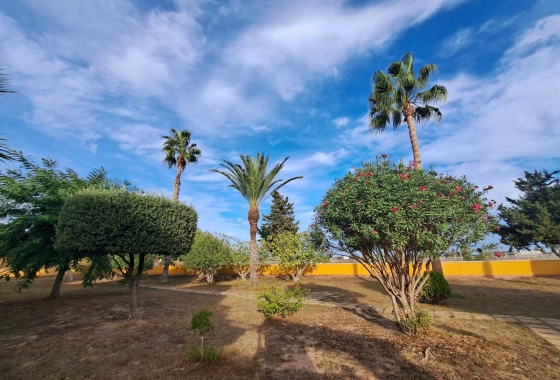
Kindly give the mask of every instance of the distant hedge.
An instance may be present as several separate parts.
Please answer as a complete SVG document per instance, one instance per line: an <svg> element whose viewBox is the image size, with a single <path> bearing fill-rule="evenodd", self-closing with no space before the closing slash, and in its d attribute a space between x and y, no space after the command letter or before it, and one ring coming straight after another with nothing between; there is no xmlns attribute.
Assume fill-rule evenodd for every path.
<svg viewBox="0 0 560 380"><path fill-rule="evenodd" d="M197 222L197 214L193 207L178 202L174 202L162 196L133 193L118 189L108 190L85 189L69 197L60 211L55 247L61 249L88 254L107 254L118 253L179 255L189 251L194 240Z"/></svg>

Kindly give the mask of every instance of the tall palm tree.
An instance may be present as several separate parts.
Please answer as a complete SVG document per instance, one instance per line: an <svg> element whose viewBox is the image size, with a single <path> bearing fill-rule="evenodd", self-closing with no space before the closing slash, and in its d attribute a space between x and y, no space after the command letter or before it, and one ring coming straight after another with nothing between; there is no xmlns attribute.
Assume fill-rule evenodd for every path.
<svg viewBox="0 0 560 380"><path fill-rule="evenodd" d="M166 153L166 156L163 162L168 164L170 170L173 166L177 166L177 174L174 181L173 196L173 201L178 201L181 183L181 176L186 165L193 163L197 163L202 152L197 148L195 143L191 144L190 141L191 135L188 130L178 131L170 128L171 136L161 136L164 140L162 151ZM165 256L164 267L161 282L168 282L168 272L171 261L171 256Z"/></svg>
<svg viewBox="0 0 560 380"><path fill-rule="evenodd" d="M6 139L0 137L0 162L5 160L10 161L15 161L17 156L16 152L5 143ZM8 81L0 71L0 94L5 93L14 93L14 91L8 88Z"/></svg>
<svg viewBox="0 0 560 380"><path fill-rule="evenodd" d="M415 165L417 169L422 169L422 164L415 122L427 122L431 117L437 121L441 120L442 115L439 109L430 105L439 101L445 101L447 97L447 88L436 84L428 90L423 91L429 81L431 74L437 71L437 66L431 62L419 69L417 78L415 76L413 66L413 58L411 53L406 53L401 61L396 61L391 64L386 73L379 71L372 76L372 93L369 99L370 106L369 123L370 132L382 133L388 125L392 123L394 130L404 122L407 122Z"/></svg>
<svg viewBox="0 0 560 380"><path fill-rule="evenodd" d="M249 202L248 220L250 228L250 242L249 246L250 266L250 284L254 286L258 285L258 269L259 263L257 241L256 237L259 217L259 205L261 201L267 197L269 193L277 190L288 183L296 179L303 178L302 176L293 177L287 180L275 179L289 157L286 157L282 162L277 164L267 173L267 167L269 158L258 152L256 157L240 155L242 165L237 164L224 160L224 163L219 164L227 170L225 171L214 169L210 170L219 173L225 176L232 183L228 186L237 190Z"/></svg>

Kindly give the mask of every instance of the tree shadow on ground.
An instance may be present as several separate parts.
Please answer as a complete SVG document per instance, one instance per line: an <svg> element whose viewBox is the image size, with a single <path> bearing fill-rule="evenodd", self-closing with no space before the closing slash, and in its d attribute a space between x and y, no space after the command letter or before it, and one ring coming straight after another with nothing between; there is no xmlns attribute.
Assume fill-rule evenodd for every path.
<svg viewBox="0 0 560 380"><path fill-rule="evenodd" d="M325 326L311 326L307 324L295 323L282 320L267 320L259 330L262 344L256 356L261 366L262 377L268 379L315 379L334 378L357 379L373 378L380 379L435 379L419 367L406 360L391 340L378 337L367 336L352 327L337 329Z"/></svg>
<svg viewBox="0 0 560 380"><path fill-rule="evenodd" d="M118 285L114 282L107 282L86 290L77 285L67 289L56 302L40 299L13 301L10 307L0 307L0 318L3 322L0 340L0 369L1 377L25 379L48 378L119 378L152 379L156 378L183 379L188 372L189 378L242 379L252 376L254 369L250 361L248 366L242 361L226 360L209 371L206 366L187 361L185 356L187 348L200 345L200 337L186 329L193 314L203 309L213 311L214 331L206 335L205 342L222 346L234 344L247 330L232 324L229 317L232 307L223 303L225 297L143 288L139 288L139 320L128 320L130 299L128 287ZM47 296L50 287L42 289Z"/></svg>
<svg viewBox="0 0 560 380"><path fill-rule="evenodd" d="M454 311L460 311L474 313L513 315L553 318L559 318L558 309L560 302L560 278L547 286L524 279L478 279L479 286L459 280L449 279L452 293L460 294L462 298L451 297L434 306L427 307L433 310L441 310L448 309ZM559 286L554 286L556 281Z"/></svg>
<svg viewBox="0 0 560 380"><path fill-rule="evenodd" d="M304 284L299 284L301 288L311 289L308 299L326 302L330 302L340 304L350 304L354 305L360 303L360 299L365 295L360 293L351 291L334 286L330 286L309 282ZM293 283L287 288L294 289L299 283Z"/></svg>

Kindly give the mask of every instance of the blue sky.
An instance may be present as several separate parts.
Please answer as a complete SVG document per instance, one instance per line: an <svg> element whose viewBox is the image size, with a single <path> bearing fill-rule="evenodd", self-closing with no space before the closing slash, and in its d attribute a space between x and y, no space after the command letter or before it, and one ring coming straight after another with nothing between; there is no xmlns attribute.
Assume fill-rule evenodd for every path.
<svg viewBox="0 0 560 380"><path fill-rule="evenodd" d="M312 212L332 183L356 165L383 153L409 162L412 156L406 125L379 135L368 134L367 119L371 75L411 51L418 66L432 61L440 68L432 82L447 86L450 98L442 107L443 121L418 127L423 162L449 174L463 175L479 185L494 185L492 197L500 202L516 194L512 181L523 174L523 170L560 168L560 1L423 0L361 1L320 0L302 1L121 0L85 1L51 0L45 1L0 2L0 62L17 93L0 97L0 123L12 146L35 158L48 157L85 175L94 168L103 166L115 178L131 180L135 185L171 194L175 171L162 164L161 138L170 128L190 130L203 153L199 164L186 167L180 199L195 206L199 214L199 227L248 239L247 203L219 174L209 172L224 159L239 161L239 154L266 153L274 163L290 156L281 178L302 175L306 178L291 183L282 190L295 204L295 213L303 228L310 223ZM269 200L261 205L261 213L269 213Z"/></svg>

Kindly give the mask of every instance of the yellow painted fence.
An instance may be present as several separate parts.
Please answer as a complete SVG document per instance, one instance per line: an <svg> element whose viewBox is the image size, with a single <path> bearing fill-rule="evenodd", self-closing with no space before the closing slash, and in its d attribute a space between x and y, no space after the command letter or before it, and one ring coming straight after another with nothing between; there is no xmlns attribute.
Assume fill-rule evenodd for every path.
<svg viewBox="0 0 560 380"><path fill-rule="evenodd" d="M552 276L556 275L560 276L560 260L498 260L494 261L461 261L451 262L443 261L441 264L445 277L471 276L477 277L524 276ZM360 276L369 274L361 264L355 263L325 263L318 265L312 272L308 272L307 275L349 275ZM260 268L260 273L266 275L275 275L285 273L276 265L268 265ZM169 273L178 275L193 274L181 267L170 267ZM163 266L156 266L151 271L150 269L149 274L162 274ZM219 271L220 274L235 274L232 270L225 268Z"/></svg>

